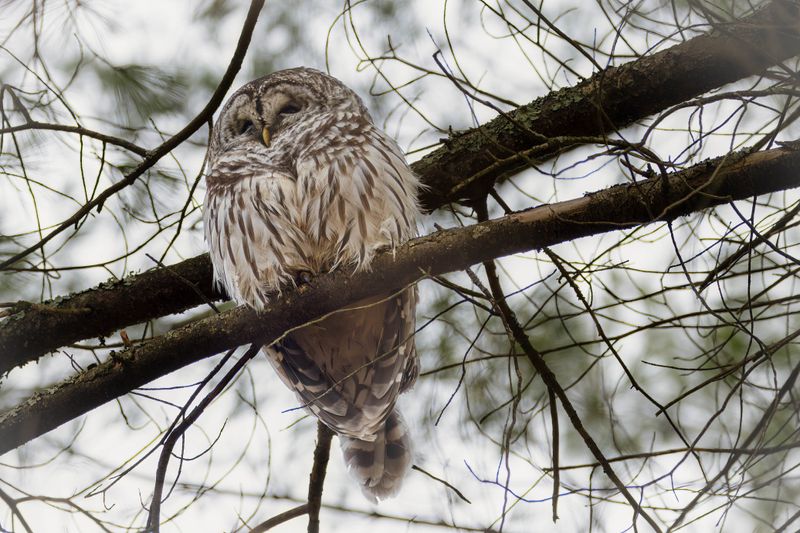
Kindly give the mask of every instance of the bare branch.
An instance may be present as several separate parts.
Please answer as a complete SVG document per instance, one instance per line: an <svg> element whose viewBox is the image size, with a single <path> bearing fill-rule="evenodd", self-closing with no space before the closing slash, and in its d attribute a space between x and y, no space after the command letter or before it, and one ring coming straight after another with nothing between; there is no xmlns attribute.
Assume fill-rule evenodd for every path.
<svg viewBox="0 0 800 533"><path fill-rule="evenodd" d="M328 461L329 462L331 442L333 435L333 431L326 426L321 422L318 422L317 429L317 442L314 453L313 465L309 480L308 499L308 509L309 521L307 529L308 533L319 533L319 513L321 505L321 500Z"/></svg>
<svg viewBox="0 0 800 533"><path fill-rule="evenodd" d="M460 499L469 504L473 503L469 499L465 497L461 491L453 485L447 481L441 478L434 475L415 464L410 469L418 471L430 478L440 483L454 492Z"/></svg>
<svg viewBox="0 0 800 533"><path fill-rule="evenodd" d="M259 346L254 345L239 359L215 386L191 412L172 430L164 441L158 464L151 506L145 531L151 533L158 533L160 529L160 510L167 467L175 445L184 434L196 421L209 405L234 379L246 364L250 360L259 352Z"/></svg>
<svg viewBox="0 0 800 533"><path fill-rule="evenodd" d="M484 262L492 297L505 326L513 336L514 341L522 348L534 368L551 393L550 399L556 396L561 403L570 421L592 454L602 466L603 470L614 485L634 509L633 526L636 530L636 516L642 516L649 525L656 531L661 531L654 519L643 509L639 503L630 493L625 485L615 472L606 458L601 449L585 428L580 416L554 374L545 361L542 355L535 349L521 324L507 302L498 277L494 260ZM486 218L486 209L483 205L478 217ZM553 512L554 522L557 517L557 509L554 502Z"/></svg>
<svg viewBox="0 0 800 533"><path fill-rule="evenodd" d="M250 530L250 533L262 533L278 525L308 513L309 509L309 504L306 503L274 516L263 522Z"/></svg>
<svg viewBox="0 0 800 533"><path fill-rule="evenodd" d="M762 436L765 430L779 406L782 400L794 387L800 374L800 364L796 364L792 371L775 396L764 414L755 425L749 435L743 440L741 448L746 450L758 438ZM706 484L682 510L679 516L667 530L673 531L680 526L690 512L721 478L727 476L733 466L742 456L744 452L738 449L733 451L724 465L714 477L708 480Z"/></svg>
<svg viewBox="0 0 800 533"><path fill-rule="evenodd" d="M32 529L30 527L22 514L18 508L17 501L0 488L0 499L10 508L12 515L17 517L21 525L27 533L32 533Z"/></svg>
<svg viewBox="0 0 800 533"><path fill-rule="evenodd" d="M32 121L21 125L0 128L0 135L9 133L13 133L21 131L38 130L58 131L77 134L77 135L89 137L106 143L124 148L142 157L148 156L148 151L144 148L124 139L101 133L79 126L45 123L36 121Z"/></svg>
<svg viewBox="0 0 800 533"><path fill-rule="evenodd" d="M94 209L101 209L106 201L121 190L131 185L162 158L189 138L208 121L222 102L241 66L249 45L258 16L264 4L264 0L252 0L245 22L232 58L219 84L206 105L184 128L156 148L150 151L140 164L123 179L103 191L81 207L73 214L35 244L14 255L0 264L0 270L5 269L31 253L39 249L56 236L77 223Z"/></svg>

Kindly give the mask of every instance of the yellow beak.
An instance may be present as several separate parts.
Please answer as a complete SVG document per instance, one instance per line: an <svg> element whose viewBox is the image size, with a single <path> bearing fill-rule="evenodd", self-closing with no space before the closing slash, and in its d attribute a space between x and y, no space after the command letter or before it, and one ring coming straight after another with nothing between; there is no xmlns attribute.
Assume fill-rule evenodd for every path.
<svg viewBox="0 0 800 533"><path fill-rule="evenodd" d="M271 136L270 138L270 133L268 127L264 127L262 130L262 139L266 147L270 145Z"/></svg>

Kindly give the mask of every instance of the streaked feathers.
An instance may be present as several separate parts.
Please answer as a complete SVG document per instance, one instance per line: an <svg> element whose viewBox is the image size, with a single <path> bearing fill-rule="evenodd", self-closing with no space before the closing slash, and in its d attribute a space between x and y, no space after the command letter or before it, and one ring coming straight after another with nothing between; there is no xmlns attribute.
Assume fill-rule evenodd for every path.
<svg viewBox="0 0 800 533"><path fill-rule="evenodd" d="M419 211L416 196L419 184L394 141L375 127L361 100L338 80L312 69L289 69L251 82L235 92L223 109L211 137L204 222L216 279L237 302L261 309L272 295L301 272L321 273L335 268L366 269L378 248L394 247L415 235ZM265 351L282 380L297 393L300 402L340 436L346 462L370 500L395 494L411 463L411 446L407 428L394 406L398 395L412 386L418 372L413 336L416 292L411 288L358 304L291 333ZM268 126L272 138L266 146L257 135L242 134L242 121L253 122L256 133ZM300 111L280 114L289 101Z"/></svg>

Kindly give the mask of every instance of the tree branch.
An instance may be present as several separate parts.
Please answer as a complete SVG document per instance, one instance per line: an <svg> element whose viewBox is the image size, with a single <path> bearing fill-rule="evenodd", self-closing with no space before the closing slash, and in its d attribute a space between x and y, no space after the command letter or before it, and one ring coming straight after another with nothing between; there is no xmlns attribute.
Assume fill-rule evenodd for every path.
<svg viewBox="0 0 800 533"><path fill-rule="evenodd" d="M260 347L254 344L231 368L206 396L169 432L163 442L156 472L156 477L145 533L160 533L160 510L162 502L162 497L168 464L172 456L175 444L196 421L216 397L233 381L248 362L259 353Z"/></svg>
<svg viewBox="0 0 800 533"><path fill-rule="evenodd" d="M57 131L71 133L95 139L105 143L124 148L142 157L148 156L148 150L133 143L128 140L94 131L78 125L69 125L45 123L37 121L30 121L23 124L4 128L0 128L0 135L23 131L42 130Z"/></svg>
<svg viewBox="0 0 800 533"><path fill-rule="evenodd" d="M308 501L308 509L309 521L307 529L308 533L319 533L319 514L321 506L321 500L326 474L327 465L329 460L331 443L333 435L333 431L321 422L317 423L317 442L314 453L313 460L313 465L309 480Z"/></svg>
<svg viewBox="0 0 800 533"><path fill-rule="evenodd" d="M758 73L779 61L800 53L800 5L786 0L776 0L750 17L726 26L727 31L700 36L652 55L598 73L580 84L550 94L495 119L482 126L451 137L444 145L411 166L428 188L420 196L425 209L433 210L459 198L472 196L492 185L495 181L523 168L532 158L516 155L536 149L535 161L545 160L561 147L559 143L548 145L545 139L556 136L603 135L721 85ZM168 282L151 286L150 272L127 280L113 287L101 287L51 303L53 308L89 308L91 312L80 315L52 313L42 308L30 309L0 324L0 374L33 360L66 344L101 335L156 317L180 312L220 296L211 292L211 268L205 254L169 267L174 273L200 288L204 295L187 293L184 287L170 287ZM117 297L108 289L121 290L123 286L128 289Z"/></svg>
<svg viewBox="0 0 800 533"><path fill-rule="evenodd" d="M262 533L278 525L308 513L309 504L305 503L286 511L272 517L258 525L255 528L251 529L249 533Z"/></svg>
<svg viewBox="0 0 800 533"><path fill-rule="evenodd" d="M443 147L424 157L414 165L414 171L425 178L425 182L430 188L422 193L421 199L424 207L431 210L460 198L482 198L495 182L528 166L530 161L540 162L554 155L562 146L545 147L547 139L565 136L604 136L673 105L726 84L761 72L770 66L800 53L800 4L789 0L775 0L749 17L725 26L725 32L712 32L617 67L611 67L597 73L578 85L556 91L496 118L482 126L451 137ZM533 157L526 157L524 153L538 147L544 148Z"/></svg>
<svg viewBox="0 0 800 533"><path fill-rule="evenodd" d="M386 252L377 256L370 270L352 274L341 271L321 275L309 286L285 289L260 315L247 307L240 307L190 324L142 344L111 355L108 360L70 379L38 392L20 404L0 414L0 455L108 401L186 365L246 343L270 343L288 331L355 302L410 285L424 277L463 269L471 265L494 258L549 246L583 237L658 221L667 221L714 205L800 186L800 152L786 147L752 154L741 152L701 164L671 175L613 187L568 201L543 206L471 226L446 230L405 243L394 252Z"/></svg>
<svg viewBox="0 0 800 533"><path fill-rule="evenodd" d="M555 395L561 403L574 428L597 461L601 464L606 475L635 511L632 524L636 532L636 519L639 515L657 532L661 531L654 519L647 513L630 493L623 482L617 475L600 448L583 424L580 416L554 374L539 351L535 349L523 327L518 320L515 313L508 304L497 274L496 266L493 260L483 262L494 303L506 328L511 334L514 341L522 348L531 364L549 390L551 409L555 409ZM553 515L554 523L557 518L557 495L553 500ZM484 203L478 212L479 219L486 217L486 208ZM558 471L556 461L554 461L554 479ZM559 494L556 487L554 493Z"/></svg>
<svg viewBox="0 0 800 533"><path fill-rule="evenodd" d="M219 300L224 296L213 291L212 268L207 253L166 268L155 269L119 280L106 282L94 288L45 304L18 303L9 310L13 313L0 326L0 374L22 365L40 355L82 339L108 335L121 328L146 321L153 317L171 314L195 307L205 297L211 300Z"/></svg>

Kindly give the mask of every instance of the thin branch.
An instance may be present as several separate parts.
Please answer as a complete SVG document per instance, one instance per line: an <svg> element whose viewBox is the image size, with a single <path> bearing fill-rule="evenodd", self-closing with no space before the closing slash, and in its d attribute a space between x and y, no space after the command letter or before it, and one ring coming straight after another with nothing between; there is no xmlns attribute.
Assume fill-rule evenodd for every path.
<svg viewBox="0 0 800 533"><path fill-rule="evenodd" d="M634 510L633 525L636 530L636 517L640 516L657 532L662 531L653 518L643 509L639 503L630 493L623 482L616 474L600 448L586 429L578 413L542 356L533 346L524 329L517 319L515 314L508 304L498 278L494 261L485 261L484 265L490 289L496 305L506 327L513 335L514 339L524 351L532 365L548 388L560 401L573 426L593 455L602 466L604 472ZM479 219L486 217L486 209L485 204L480 205L478 213ZM557 516L555 507L553 511L554 521Z"/></svg>
<svg viewBox="0 0 800 533"><path fill-rule="evenodd" d="M59 124L46 123L35 121L31 121L21 125L0 128L0 135L10 133L33 130L44 130L74 133L78 135L92 138L108 144L115 145L128 150L142 157L148 156L149 151L144 148L124 139L94 131L81 126L74 126Z"/></svg>
<svg viewBox="0 0 800 533"><path fill-rule="evenodd" d="M96 207L99 211L108 199L123 189L131 185L162 158L189 138L206 123L220 105L240 69L251 40L252 34L260 12L264 4L264 0L252 0L233 56L219 84L206 105L184 128L159 146L149 152L140 164L123 179L106 189L84 205L35 244L16 254L0 263L0 270L4 269L43 247L48 242L67 229L77 224Z"/></svg>
<svg viewBox="0 0 800 533"><path fill-rule="evenodd" d="M660 456L678 454L684 454L692 452L714 454L732 454L734 453L746 455L770 455L800 448L800 442L793 442L777 446L756 448L714 448L694 446L690 448L684 447L628 454L607 458L609 463L629 461L643 459L651 459ZM568 465L561 465L560 470L570 470L590 468L593 469L601 466L600 463L595 462L591 463L587 463ZM551 470L544 468L545 473Z"/></svg>
<svg viewBox="0 0 800 533"><path fill-rule="evenodd" d="M549 249L545 247L544 252L551 260L573 291L578 299L586 310L595 326L597 332L600 337L619 364L630 383L632 388L638 391L645 399L658 408L658 413L663 413L666 419L676 434L687 447L690 447L690 443L661 403L660 403L648 392L640 385L631 371L627 366L613 343L607 335L597 315L587 299L583 294L574 278L566 268L563 261L559 256Z"/></svg>
<svg viewBox="0 0 800 533"><path fill-rule="evenodd" d="M207 375L200 382L195 385L195 389L183 405L171 424L166 430L158 445L147 452L125 468L121 472L114 474L110 483L100 486L86 493L86 497L91 497L97 494L105 493L113 486L135 469L152 455L159 447L163 445L177 426L185 417L187 412L196 398L205 387L224 367L237 350L233 349L227 352Z"/></svg>
<svg viewBox="0 0 800 533"><path fill-rule="evenodd" d="M145 533L160 533L160 510L162 502L162 496L167 467L175 444L194 423L210 404L234 379L244 367L260 350L260 346L254 344L231 368L205 397L199 403L170 433L163 443L156 472L153 495Z"/></svg>
<svg viewBox="0 0 800 533"><path fill-rule="evenodd" d="M464 496L462 492L450 483L445 480L434 475L428 472L420 467L416 465L412 465L412 470L418 471L436 481L444 485L448 488L452 490L460 499L469 504L473 503L469 499Z"/></svg>
<svg viewBox="0 0 800 533"><path fill-rule="evenodd" d="M560 435L558 413L555 391L548 389L550 414L552 431L552 469L551 469L553 480L552 505L552 520L555 524L558 519L558 501L561 487L560 476L561 471L559 458L560 450Z"/></svg>
<svg viewBox="0 0 800 533"><path fill-rule="evenodd" d="M370 520L370 522L376 524L375 529L379 531L378 521L385 520L405 523L407 528L414 525L453 529L459 531L467 531L481 533L494 533L494 530L483 527L473 527L460 524L454 524L440 521L425 519L417 516L411 517L392 514L380 513L373 510L365 510L334 504L322 503L321 508L334 512L351 515L356 515ZM301 500L290 496L282 495L268 495L269 498L299 503ZM244 493L251 497L260 499L265 498L263 494ZM233 492L225 492L226 494L243 495L238 490ZM196 490L197 486L192 485L190 488ZM304 502L300 507L308 504Z"/></svg>
<svg viewBox="0 0 800 533"><path fill-rule="evenodd" d="M329 461L331 442L333 435L333 431L326 426L321 422L318 422L317 431L317 442L314 453L314 457L312 469L309 480L308 499L308 507L307 511L309 516L308 533L319 533L319 513L321 505L321 500L328 461Z"/></svg>
<svg viewBox="0 0 800 533"><path fill-rule="evenodd" d="M20 523L27 533L34 533L30 527L22 514L19 509L16 500L0 488L0 499L8 506L11 511L12 515L17 517Z"/></svg>
<svg viewBox="0 0 800 533"><path fill-rule="evenodd" d="M309 504L306 503L274 516L253 528L249 533L262 533L276 526L295 518L296 518L309 513Z"/></svg>
<svg viewBox="0 0 800 533"><path fill-rule="evenodd" d="M761 437L772 419L784 397L793 389L800 375L800 363L795 366L787 379L783 384L762 416L742 444L740 449L747 449L757 437ZM697 492L693 498L682 510L679 516L668 529L668 533L678 528L690 512L721 478L727 476L730 470L743 454L742 450L738 449L732 453L725 464L714 477L710 479L702 489Z"/></svg>

